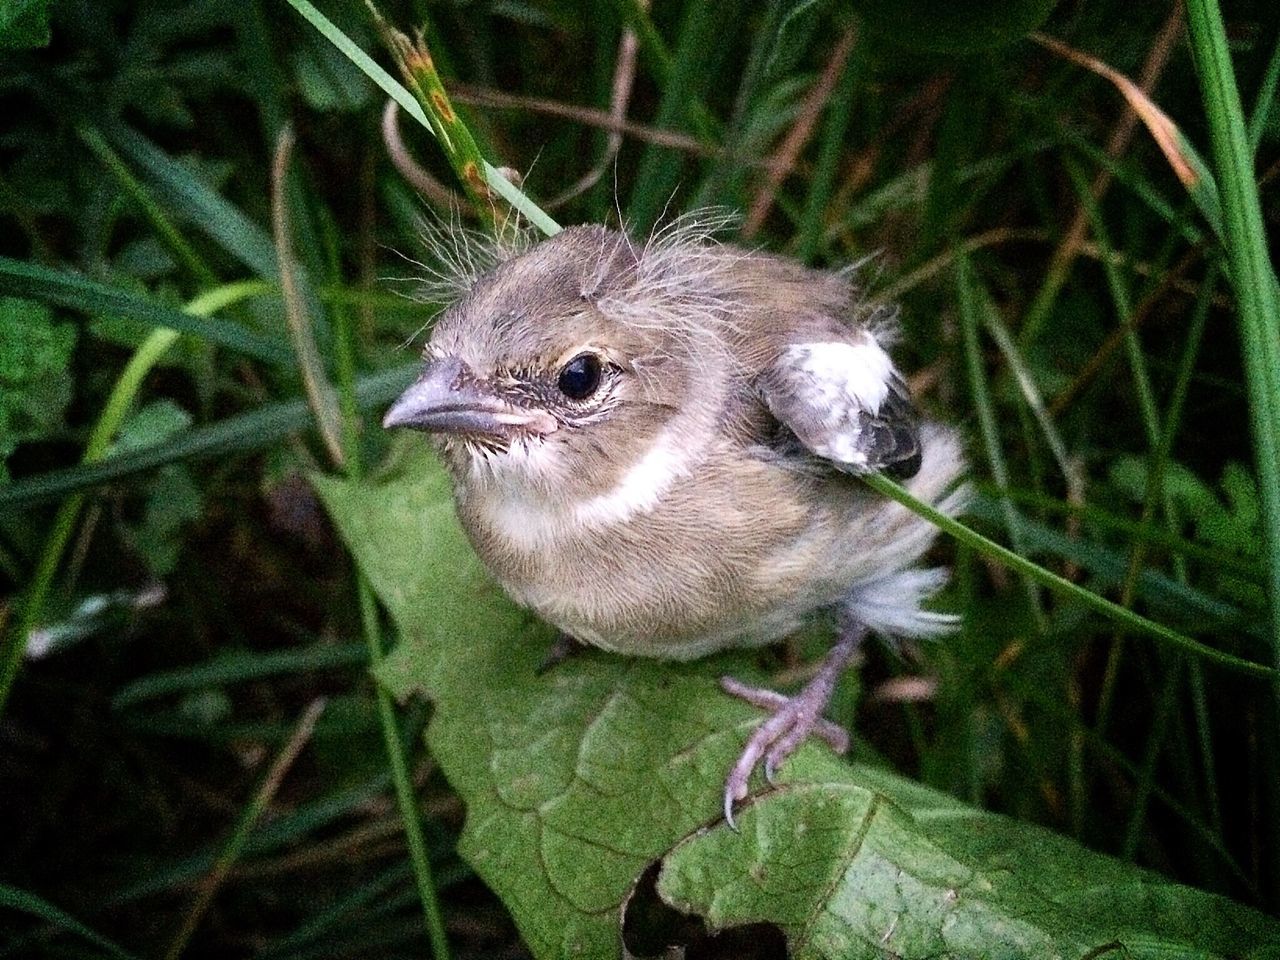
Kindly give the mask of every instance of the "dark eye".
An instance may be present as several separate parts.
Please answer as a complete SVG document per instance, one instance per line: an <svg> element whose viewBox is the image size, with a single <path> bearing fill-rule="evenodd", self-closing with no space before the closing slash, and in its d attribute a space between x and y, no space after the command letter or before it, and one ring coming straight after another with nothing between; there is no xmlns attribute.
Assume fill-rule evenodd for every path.
<svg viewBox="0 0 1280 960"><path fill-rule="evenodd" d="M602 366L599 357L591 353L583 353L568 361L560 372L557 385L563 394L573 400L585 400L596 392L600 384L602 373Z"/></svg>

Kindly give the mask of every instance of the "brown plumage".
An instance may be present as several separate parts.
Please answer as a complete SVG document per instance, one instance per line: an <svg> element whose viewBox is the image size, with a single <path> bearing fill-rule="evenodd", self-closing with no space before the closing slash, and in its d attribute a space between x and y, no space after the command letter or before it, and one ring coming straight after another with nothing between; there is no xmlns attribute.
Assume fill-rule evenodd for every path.
<svg viewBox="0 0 1280 960"><path fill-rule="evenodd" d="M712 242L685 223L641 245L600 226L573 227L478 274L436 324L426 351L424 375L389 411L386 422L432 431L454 478L459 519L485 564L513 598L578 640L624 654L686 660L728 647L757 645L788 635L818 610L837 609L847 627L826 673L838 674L864 628L890 636L923 636L946 630L951 621L920 606L943 582L942 572L915 568L935 533L925 521L870 491L850 475L880 470L905 478L913 494L951 514L961 507L959 445L946 429L920 421L882 343L892 334L889 313L860 305L846 275L809 269L790 260ZM831 685L825 681L783 707L752 741L726 787L726 814L762 755L769 773L813 728ZM767 695L734 689L760 704Z"/></svg>

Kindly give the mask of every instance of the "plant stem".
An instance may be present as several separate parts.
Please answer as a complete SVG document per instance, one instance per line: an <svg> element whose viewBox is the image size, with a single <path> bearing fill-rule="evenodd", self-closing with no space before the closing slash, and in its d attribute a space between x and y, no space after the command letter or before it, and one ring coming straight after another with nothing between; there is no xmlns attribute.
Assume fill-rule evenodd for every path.
<svg viewBox="0 0 1280 960"><path fill-rule="evenodd" d="M434 960L448 960L450 953L441 906L420 819L420 815L395 707L389 694L381 684L374 683L374 691L381 730L428 935ZM345 472L353 481L364 475L359 440L359 424L356 391L354 330L348 310L340 305L333 310L336 327L336 376L341 419ZM371 671L377 669L384 657L381 627L374 593L364 573L353 564L363 634L368 651ZM330 230L328 245L332 271L337 271L336 243Z"/></svg>
<svg viewBox="0 0 1280 960"><path fill-rule="evenodd" d="M290 4L390 97L396 101L406 112L436 136L437 131L423 105L401 84L397 82L322 14L307 0L287 0ZM561 231L560 226L491 164L481 156L480 169L488 189L501 197L546 236L552 236ZM481 212L482 217L492 217L492 210L487 205Z"/></svg>
<svg viewBox="0 0 1280 960"><path fill-rule="evenodd" d="M437 890L422 828L414 790L391 696L381 684L374 684L381 729L390 767L398 805L405 828L405 832L434 960L448 960L450 952ZM383 659L382 640L374 594L365 576L357 570L357 584L363 631L369 650L371 669L376 669Z"/></svg>

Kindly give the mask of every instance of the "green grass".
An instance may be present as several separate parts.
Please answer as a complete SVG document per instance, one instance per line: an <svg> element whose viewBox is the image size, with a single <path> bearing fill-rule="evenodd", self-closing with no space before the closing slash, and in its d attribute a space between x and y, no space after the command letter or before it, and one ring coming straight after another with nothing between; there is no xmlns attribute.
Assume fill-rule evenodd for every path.
<svg viewBox="0 0 1280 960"><path fill-rule="evenodd" d="M866 748L897 769L987 808L1051 827L1176 879L1280 914L1280 602L1280 510L1280 304L1268 252L1277 234L1280 42L1265 6L1189 0L1186 41L1171 48L1152 95L1206 162L1218 199L1189 194L1141 126L1117 154L1106 149L1125 104L1106 81L1026 40L967 56L894 47L835 3L429 4L434 71L474 139L459 155L538 226L627 218L634 232L699 203L749 211L769 182L764 165L798 124L810 129L751 242L833 268L866 258L861 282L901 301L904 338L896 353L929 413L966 433L980 502L938 551L957 571L945 601L966 618L960 636L902 659L871 653L856 728ZM399 456L377 425L381 408L406 384L433 305L409 302L422 206L387 159L378 128L383 94L289 4L164 4L151 0L70 13L54 4L51 47L10 53L0 65L0 108L12 119L0 145L0 293L13 320L0 329L0 664L0 810L13 835L0 859L0 954L363 956L441 955L523 956L509 917L454 853L463 811L420 744L427 706L396 707L367 674L396 636L328 525L304 479L340 459L348 476L393 474ZM457 83L607 112L619 31L630 23L640 38L629 122L692 136L701 153L653 145L631 130L614 161L590 120L468 106ZM1041 30L1136 79L1169 12L1107 3L1060 5ZM363 6L323 4L337 32L395 73ZM405 118L401 130L420 165L448 184L458 168L424 127ZM538 203L556 195L605 157L602 181L539 221ZM273 219L271 163L286 120L298 137ZM848 29L855 40L826 100L809 96ZM334 391L328 444L314 422L319 382ZM304 742L285 749L309 703L329 703ZM411 30L423 5L385 3L387 24ZM283 276L273 229L284 222L299 266ZM33 626L59 644L38 658L19 659ZM920 677L930 692L918 703L895 698L896 680ZM1084 245L1054 257L1075 217L1085 219ZM495 171L524 171L523 195ZM906 40L924 46L929 32L916 21Z"/></svg>

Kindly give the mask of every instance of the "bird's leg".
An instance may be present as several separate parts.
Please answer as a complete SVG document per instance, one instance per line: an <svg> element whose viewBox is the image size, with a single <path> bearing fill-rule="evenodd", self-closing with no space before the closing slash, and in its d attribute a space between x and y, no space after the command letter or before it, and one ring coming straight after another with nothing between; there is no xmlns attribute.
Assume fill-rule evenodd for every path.
<svg viewBox="0 0 1280 960"><path fill-rule="evenodd" d="M773 712L753 733L725 782L724 809L727 822L733 827L733 804L747 797L749 776L763 757L765 778L772 783L775 769L812 734L820 736L838 752L847 751L849 740L846 732L821 716L832 695L837 681L856 653L866 631L864 625L842 616L839 635L814 676L798 694L788 697L764 689L747 686L729 677L721 678L722 688L754 705Z"/></svg>
<svg viewBox="0 0 1280 960"><path fill-rule="evenodd" d="M541 676L571 657L585 650L586 646L567 633L560 631L553 642L546 655L534 672L536 676Z"/></svg>

